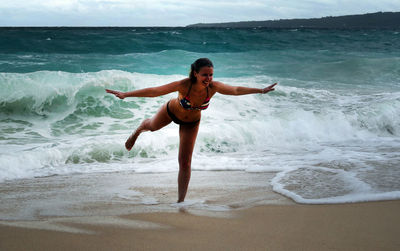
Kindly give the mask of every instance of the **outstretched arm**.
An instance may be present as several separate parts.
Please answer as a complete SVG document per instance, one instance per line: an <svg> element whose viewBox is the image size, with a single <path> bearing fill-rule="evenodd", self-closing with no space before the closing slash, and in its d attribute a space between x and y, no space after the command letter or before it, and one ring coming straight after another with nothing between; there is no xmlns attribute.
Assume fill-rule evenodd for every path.
<svg viewBox="0 0 400 251"><path fill-rule="evenodd" d="M112 94L121 99L123 99L127 97L156 97L168 94L169 93L177 91L181 83L181 81L176 81L171 83L156 87L153 87L136 90L128 92L123 92L107 89L106 88L106 92Z"/></svg>
<svg viewBox="0 0 400 251"><path fill-rule="evenodd" d="M216 91L219 93L227 95L244 95L249 94L260 93L264 94L275 90L274 88L277 83L275 83L265 88L252 88L240 86L232 86L218 82L214 82L214 86L216 87Z"/></svg>

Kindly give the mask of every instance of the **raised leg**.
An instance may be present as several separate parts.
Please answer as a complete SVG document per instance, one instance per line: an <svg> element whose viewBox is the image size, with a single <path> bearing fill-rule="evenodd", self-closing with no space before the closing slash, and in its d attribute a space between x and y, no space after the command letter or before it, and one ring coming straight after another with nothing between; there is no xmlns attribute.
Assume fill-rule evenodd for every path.
<svg viewBox="0 0 400 251"><path fill-rule="evenodd" d="M167 112L166 107L167 104L164 104L154 116L150 119L145 119L141 124L135 131L127 140L125 144L126 150L130 151L135 143L138 137L142 132L149 131L154 131L158 130L167 125L172 121Z"/></svg>
<svg viewBox="0 0 400 251"><path fill-rule="evenodd" d="M178 155L179 163L178 186L178 202L183 202L185 198L187 191L191 175L191 165L192 155L195 143L197 136L200 122L194 125L180 125L179 136L180 134L179 157Z"/></svg>

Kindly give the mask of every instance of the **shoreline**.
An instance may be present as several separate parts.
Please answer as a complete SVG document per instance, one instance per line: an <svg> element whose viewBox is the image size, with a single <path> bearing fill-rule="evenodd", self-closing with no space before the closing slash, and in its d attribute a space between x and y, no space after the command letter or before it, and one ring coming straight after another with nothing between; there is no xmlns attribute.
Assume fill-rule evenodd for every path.
<svg viewBox="0 0 400 251"><path fill-rule="evenodd" d="M400 207L400 200L391 201L327 205L264 205L235 211L231 217L215 217L194 215L184 211L170 213L166 212L129 214L116 217L75 217L59 218L56 225L80 230L82 232L73 232L48 230L11 226L0 224L0 250L7 250L186 250L365 250L397 250L400 244L400 218L398 214Z"/></svg>
<svg viewBox="0 0 400 251"><path fill-rule="evenodd" d="M122 215L134 213L163 212L178 212L183 209L193 214L204 215L215 215L228 216L233 211L258 205L275 204L294 204L293 201L273 191L270 182L275 175L275 172L266 173L249 173L242 171L193 171L186 200L182 203L177 203L177 172L157 173L140 173L126 171L122 172L98 173L67 175L61 175L29 179L16 180L0 183L0 220L17 220L24 221L45 220L60 217L87 216L105 216Z"/></svg>
<svg viewBox="0 0 400 251"><path fill-rule="evenodd" d="M192 178L187 199L184 203L176 204L176 172L158 174L126 172L79 174L75 175L63 175L6 182L0 183L1 200L0 211L0 250L166 250L396 250L400 244L400 218L397 214L400 210L400 200L338 204L321 204L313 205L299 204L273 191L270 182L276 173L248 173L240 171L222 171L218 172L194 171Z"/></svg>

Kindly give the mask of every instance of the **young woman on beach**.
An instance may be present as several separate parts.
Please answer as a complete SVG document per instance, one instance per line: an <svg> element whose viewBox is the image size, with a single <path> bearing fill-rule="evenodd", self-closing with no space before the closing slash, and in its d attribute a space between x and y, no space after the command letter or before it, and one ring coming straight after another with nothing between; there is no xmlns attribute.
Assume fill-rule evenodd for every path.
<svg viewBox="0 0 400 251"><path fill-rule="evenodd" d="M126 141L125 146L128 151L132 148L136 140L141 133L147 131L156 131L171 123L172 121L179 125L179 134L180 138L178 162L179 162L178 187L178 202L183 202L186 194L191 174L191 165L192 155L199 127L201 116L201 111L208 108L211 97L216 93L227 95L241 95L259 93L264 94L274 90L276 83L263 89L238 86L232 86L215 81L213 81L213 64L208 58L201 58L192 63L189 78L182 79L165 85L126 92L122 92L113 90L106 89L107 92L112 94L121 99L128 97L156 97L168 94L174 92L178 91L178 97L170 100L160 108L158 112L150 119L145 119Z"/></svg>

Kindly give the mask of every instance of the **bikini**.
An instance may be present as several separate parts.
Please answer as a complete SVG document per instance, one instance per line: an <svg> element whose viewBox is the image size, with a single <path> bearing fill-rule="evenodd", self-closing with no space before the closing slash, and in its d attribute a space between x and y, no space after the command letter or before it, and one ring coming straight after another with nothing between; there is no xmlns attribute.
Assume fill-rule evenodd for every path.
<svg viewBox="0 0 400 251"><path fill-rule="evenodd" d="M207 92L207 96L205 100L203 102L199 107L192 107L189 98L189 94L191 90L192 86L192 84L191 84L188 91L187 95L182 99L180 101L181 106L186 110L204 110L208 108L210 99L209 94L208 87L206 87Z"/></svg>
<svg viewBox="0 0 400 251"><path fill-rule="evenodd" d="M189 88L188 92L185 97L179 100L180 105L186 110L204 110L208 108L210 100L209 94L208 87L206 87L207 92L207 96L201 105L197 107L192 107L190 102L189 95L190 92L192 87L192 83ZM167 104L167 112L174 123L181 125L192 125L197 124L200 120L195 121L191 122L186 122L179 119L170 111L169 106L170 100Z"/></svg>

